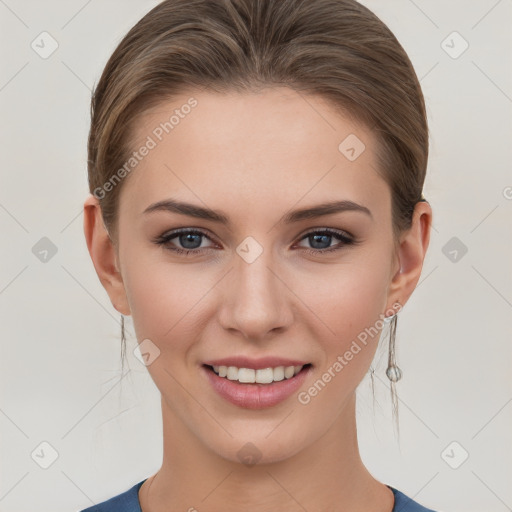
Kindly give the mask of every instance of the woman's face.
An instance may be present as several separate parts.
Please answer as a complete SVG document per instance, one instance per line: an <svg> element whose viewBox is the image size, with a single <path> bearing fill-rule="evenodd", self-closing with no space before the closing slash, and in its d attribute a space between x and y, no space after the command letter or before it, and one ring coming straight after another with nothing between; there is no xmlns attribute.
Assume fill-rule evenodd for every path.
<svg viewBox="0 0 512 512"><path fill-rule="evenodd" d="M376 140L364 127L339 115L317 96L304 96L285 88L274 88L255 94L201 92L177 97L146 113L136 126L133 148L138 153L136 166L126 178L120 198L118 259L126 296L138 340L149 359L147 368L162 395L166 416L181 424L206 446L228 460L239 461L250 441L263 462L285 459L320 438L339 418L372 361L380 337L374 333L397 300L403 305L407 297L391 284L400 267L393 248L390 189L376 171ZM274 384L243 384L212 374L204 363L240 356L253 360L268 357L308 363L295 386L286 378ZM298 214L326 203L349 201L360 206L323 215ZM188 214L150 206L163 201L187 203ZM219 393L213 382L226 389L230 398ZM224 220L205 218L206 209ZM251 361L239 361L238 367L251 367ZM193 232L179 236L174 232L179 229ZM277 394L269 386L281 387Z"/></svg>

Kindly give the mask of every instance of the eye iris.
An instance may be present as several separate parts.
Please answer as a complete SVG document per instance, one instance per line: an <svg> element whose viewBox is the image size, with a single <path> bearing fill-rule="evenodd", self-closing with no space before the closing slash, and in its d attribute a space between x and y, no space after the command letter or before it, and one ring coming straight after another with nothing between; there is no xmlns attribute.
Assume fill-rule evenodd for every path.
<svg viewBox="0 0 512 512"><path fill-rule="evenodd" d="M188 249L192 249L200 247L201 243L201 236L203 235L191 233L186 233L188 234L183 234L179 236L179 240L183 247L187 248ZM194 237L196 238L195 242L199 241L199 245L194 245ZM192 242L192 245L189 245L189 242Z"/></svg>
<svg viewBox="0 0 512 512"><path fill-rule="evenodd" d="M314 245L318 242L323 243L327 243L327 247L329 247L332 236L333 235L323 234L313 234L315 235L310 235L310 241L312 242L312 246L316 249L321 249L326 247L318 247Z"/></svg>

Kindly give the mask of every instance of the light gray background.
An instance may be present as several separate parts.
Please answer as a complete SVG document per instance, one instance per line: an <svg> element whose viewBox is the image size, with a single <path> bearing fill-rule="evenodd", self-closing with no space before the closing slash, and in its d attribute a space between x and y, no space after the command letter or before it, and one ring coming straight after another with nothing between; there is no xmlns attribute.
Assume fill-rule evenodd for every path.
<svg viewBox="0 0 512 512"><path fill-rule="evenodd" d="M87 192L86 149L91 89L120 38L157 1L113 0L68 1L0 0L1 54L0 89L2 154L1 159L0 217L1 234L0 299L2 348L0 368L2 390L0 408L1 447L0 512L76 511L120 493L159 469L161 461L160 396L146 369L132 353L137 343L133 336L127 342L130 371L121 381L119 319L96 275L84 241L82 205ZM364 462L376 478L398 488L425 505L444 512L500 512L512 509L512 440L511 315L512 309L511 240L512 188L511 162L512 76L510 64L512 0L363 1L391 28L410 56L423 86L431 133L430 159L425 194L435 211L431 242L419 286L398 318L397 357L405 376L398 384L401 440L393 431L386 367L386 340L376 355L377 404L373 410L369 377L359 387L358 418L360 446ZM48 59L42 59L30 46L42 31L48 31L60 46ZM43 263L32 250L43 236L51 240L58 252ZM468 249L454 261L447 256L453 236ZM447 54L460 51L462 40L446 37L456 30L470 45L457 59ZM45 470L40 465L51 462L52 449L59 457Z"/></svg>

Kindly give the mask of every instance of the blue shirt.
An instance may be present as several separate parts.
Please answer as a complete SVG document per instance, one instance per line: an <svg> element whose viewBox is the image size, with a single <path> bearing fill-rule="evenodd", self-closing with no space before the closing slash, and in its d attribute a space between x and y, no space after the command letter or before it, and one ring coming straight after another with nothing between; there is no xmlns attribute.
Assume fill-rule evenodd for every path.
<svg viewBox="0 0 512 512"><path fill-rule="evenodd" d="M114 497L85 509L79 512L142 512L140 506L138 495L138 491L146 479L138 483L128 490ZM395 502L392 512L436 512L431 509L424 507L404 494L400 491L386 484L392 491L395 497Z"/></svg>

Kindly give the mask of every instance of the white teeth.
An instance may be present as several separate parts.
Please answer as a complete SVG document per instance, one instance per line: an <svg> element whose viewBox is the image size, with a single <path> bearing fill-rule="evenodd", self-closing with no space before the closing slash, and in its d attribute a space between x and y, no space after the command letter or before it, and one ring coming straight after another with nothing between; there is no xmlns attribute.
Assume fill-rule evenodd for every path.
<svg viewBox="0 0 512 512"><path fill-rule="evenodd" d="M212 366L215 373L230 380L236 380L242 383L256 383L267 384L285 379L289 379L301 371L303 367L301 364L297 366L281 366L273 368L258 369L240 368L232 366Z"/></svg>
<svg viewBox="0 0 512 512"><path fill-rule="evenodd" d="M275 381L279 381L283 380L285 376L284 368L285 367L282 366L274 368L273 373L273 380Z"/></svg>
<svg viewBox="0 0 512 512"><path fill-rule="evenodd" d="M284 375L286 379L291 378L294 374L294 370L295 372L294 366L289 366L284 369Z"/></svg>
<svg viewBox="0 0 512 512"><path fill-rule="evenodd" d="M239 369L238 370L238 381L242 383L253 383L255 382L255 378L256 372L254 369L241 368Z"/></svg>
<svg viewBox="0 0 512 512"><path fill-rule="evenodd" d="M272 368L266 368L264 369L260 369L256 370L255 375L255 380L251 382L254 382L266 384L273 382L274 378L274 372ZM240 368L240 372L244 371ZM240 379L239 380L242 382Z"/></svg>
<svg viewBox="0 0 512 512"><path fill-rule="evenodd" d="M238 378L238 368L233 366L229 366L231 367L227 367L227 375L226 375L229 380L237 380Z"/></svg>

